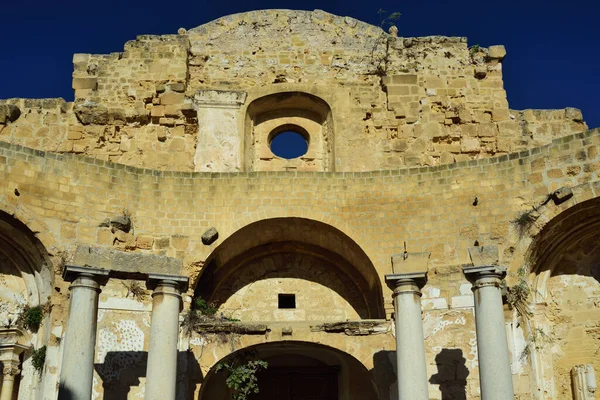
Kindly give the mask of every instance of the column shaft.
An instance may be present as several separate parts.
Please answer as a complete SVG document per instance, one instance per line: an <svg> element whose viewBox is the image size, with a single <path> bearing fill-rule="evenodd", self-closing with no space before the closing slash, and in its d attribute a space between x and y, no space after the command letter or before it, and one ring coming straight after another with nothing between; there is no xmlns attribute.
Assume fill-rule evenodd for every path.
<svg viewBox="0 0 600 400"><path fill-rule="evenodd" d="M153 304L146 379L145 394L145 400L174 400L176 394L177 360L179 328L179 313L181 305L181 297L177 282L164 280L159 282L153 294Z"/></svg>
<svg viewBox="0 0 600 400"><path fill-rule="evenodd" d="M475 268L465 268L465 273L473 284L477 341L481 395L482 399L489 400L512 400L514 396L511 368L504 318L504 314L500 286L501 280L505 274L505 269L499 267Z"/></svg>
<svg viewBox="0 0 600 400"><path fill-rule="evenodd" d="M15 377L19 372L18 366L4 366L3 371L3 376L2 389L0 393L0 400L13 400L14 383Z"/></svg>
<svg viewBox="0 0 600 400"><path fill-rule="evenodd" d="M420 286L414 278L398 278L396 282L396 287L394 291L394 302L396 326L396 343L397 373L399 400L428 400L428 386L422 317L420 298L421 297ZM425 274L421 274L419 280L424 284ZM385 278L391 279L392 275Z"/></svg>
<svg viewBox="0 0 600 400"><path fill-rule="evenodd" d="M71 292L69 318L68 317L60 379L59 394L58 399L63 400L90 400L92 393L94 357L94 352L96 337L98 302L98 298L100 291L100 285L93 273L77 272L70 288ZM78 271L86 269L75 267ZM106 277L108 272L101 274Z"/></svg>

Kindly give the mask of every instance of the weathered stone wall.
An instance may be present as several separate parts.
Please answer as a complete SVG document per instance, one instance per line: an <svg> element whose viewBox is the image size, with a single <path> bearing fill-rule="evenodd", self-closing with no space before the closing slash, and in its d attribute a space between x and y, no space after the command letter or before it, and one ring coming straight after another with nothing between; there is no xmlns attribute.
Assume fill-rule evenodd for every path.
<svg viewBox="0 0 600 400"><path fill-rule="evenodd" d="M212 174L149 171L73 155L38 152L14 145L0 145L0 172L2 176L2 209L38 227L38 237L52 254L72 253L78 244L98 245L142 253L167 254L184 260L184 272L195 281L207 257L226 239L243 226L262 219L294 216L326 222L350 236L370 258L383 282L383 275L390 272L389 256L403 250L404 242L409 250L431 252L428 284L424 290L423 309L432 396L441 397L441 390L462 390L462 378L448 383L446 376L433 378L444 365L451 366L464 358L468 395L476 399L478 388L472 298L459 266L470 263L466 249L475 242L497 245L501 250L501 262L514 271L524 263L524 252L532 241L529 235L521 238L516 220L520 212L535 206L541 215L536 224L597 195L600 166L598 150L600 137L597 130L556 140L553 144L502 157L440 166L365 173L292 173ZM528 398L534 374L520 359L527 335L514 323L513 359L520 394ZM59 311L66 303L67 284L56 282L61 291L53 296L53 326L61 329L64 320ZM106 219L122 214L125 208L131 216L134 228L128 233L102 226ZM540 206L550 193L563 186L572 187L573 197L558 205L552 200ZM219 240L207 247L199 238L212 225L219 231ZM388 348L394 347L390 335L377 335L372 338ZM384 287L385 308L391 313L391 293ZM373 357L370 345L363 344L364 362ZM322 343L346 343L343 336L333 336ZM567 355L560 363L569 364L581 359ZM313 341L299 330L294 339ZM119 292L107 291L116 297L123 298L124 287ZM459 350L441 354L442 349ZM513 324L510 312L506 323Z"/></svg>
<svg viewBox="0 0 600 400"><path fill-rule="evenodd" d="M16 143L43 150L82 153L100 159L154 169L188 171L233 172L252 169L269 170L365 171L404 166L437 165L504 154L548 143L554 138L586 130L580 111L574 109L518 112L509 110L503 85L501 67L506 52L502 46L468 48L465 38L428 37L424 38L401 38L386 34L379 28L348 18L339 17L319 11L311 12L270 10L228 16L178 35L142 36L126 44L123 52L106 55L75 54L73 84L75 99L74 104L61 104L59 100L35 101L14 99L5 103L19 107L21 118L9 118L0 111L0 140ZM263 154L256 166L243 162L255 139L245 124L248 103L264 95L279 92L300 92L320 96L332 110L330 125L332 147L324 156L334 158L333 167L319 161L304 164L284 163ZM196 95L208 91L244 93L238 104L223 111L223 100L206 101ZM300 116L304 108L300 107L287 117Z"/></svg>
<svg viewBox="0 0 600 400"><path fill-rule="evenodd" d="M179 398L197 397L213 365L238 350L285 341L319 343L353 356L375 383L381 400L396 399L392 293L382 282L391 269L390 256L404 251L430 253L427 282L422 300L431 399L479 398L478 366L471 287L461 269L471 263L467 249L473 245L498 246L501 264L509 266L508 285L516 284L519 267L531 267L531 320L506 307L505 315L516 393L518 399L570 398L568 372L574 364L594 363L597 372L599 301L597 253L598 213L592 206L574 227L545 233L544 228L600 195L600 130L588 131L578 109L510 111L503 87L501 69L505 53L503 46L468 49L465 38L397 38L356 20L323 13L270 10L229 16L176 35L142 36L126 44L124 52L106 56L79 54L74 56L75 101L13 99L0 101L0 209L26 226L53 259L41 279L53 311L34 342L48 345L46 368L35 389L46 399L55 398L68 305L68 284L58 277L66 260L105 268L112 263L120 275L111 279L100 297L94 396L143 396L151 301L134 294L130 288L150 271L190 276L190 291L183 296L186 313L199 281L211 278L213 263L230 263L207 293L223 315L254 326L255 332L197 332L180 337ZM283 124L294 124L305 129L313 146L305 156L292 161L274 157L268 146L269 136ZM75 251L88 246L123 256L81 260ZM297 310L278 310L276 293L296 293ZM7 268L0 271L12 292L0 291L2 299L23 289ZM143 263L148 255L174 257L174 264ZM357 386L359 373L346 365L347 388ZM213 226L219 234L214 242L203 242L202 235ZM558 247L568 255L546 259L540 256ZM261 245L287 240L282 247L254 251ZM122 230L112 222L130 218L132 226ZM11 236L13 231L0 226L0 239ZM36 380L27 360L27 383ZM253 231L255 223L277 219L279 225L266 223ZM320 322L343 322L349 325L329 327ZM243 238L225 246L240 231ZM374 314L381 320L363 321Z"/></svg>

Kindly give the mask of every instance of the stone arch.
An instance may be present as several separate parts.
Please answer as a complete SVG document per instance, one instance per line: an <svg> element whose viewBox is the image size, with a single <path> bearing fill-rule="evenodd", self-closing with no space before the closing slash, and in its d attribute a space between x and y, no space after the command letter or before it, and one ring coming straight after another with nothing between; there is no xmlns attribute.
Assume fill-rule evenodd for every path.
<svg viewBox="0 0 600 400"><path fill-rule="evenodd" d="M538 379L538 385L553 393L559 399L570 395L570 369L577 364L594 364L596 370L600 369L600 363L597 356L600 348L597 331L589 322L600 320L600 308L597 300L600 296L600 197L593 197L593 191L583 191L580 186L568 204L550 208L543 217L553 216L538 229L527 254L527 258L531 266L531 278L536 310L531 322L531 340L536 341L535 348L532 352L532 364ZM552 352L548 343L552 343Z"/></svg>
<svg viewBox="0 0 600 400"><path fill-rule="evenodd" d="M373 375L364 364L351 355L339 349L321 344L301 341L279 341L248 346L229 354L213 365L203 380L198 400L224 400L230 398L224 382L226 373L215 373L215 366L221 363L230 363L235 360L256 359L266 360L270 366L258 375L261 400L280 399L284 400L288 398L273 397L273 385L278 385L280 380L290 379L286 382L281 382L281 386L294 385L294 380L301 386L304 379L317 378L312 381L313 385L322 387L335 384L336 398L342 400L379 399L377 389ZM333 397L322 397L329 399Z"/></svg>
<svg viewBox="0 0 600 400"><path fill-rule="evenodd" d="M12 277L15 283L20 281L25 291L23 299L27 305L35 306L46 302L51 293L52 278L51 271L51 262L44 246L31 229L18 219L0 210L0 270L2 274Z"/></svg>
<svg viewBox="0 0 600 400"><path fill-rule="evenodd" d="M319 96L303 90L298 87L291 86L285 89L280 88L276 91L268 91L260 96L251 100L245 110L244 131L244 164L246 170L255 171L282 171L287 170L310 171L334 171L334 128L332 110L328 102ZM307 142L307 152L300 157L289 160L278 157L270 149L271 140L274 134L281 131L284 127L301 134Z"/></svg>
<svg viewBox="0 0 600 400"><path fill-rule="evenodd" d="M540 253L540 243L544 242L548 242L548 234L543 233L548 225L556 218L563 213L583 202L596 198L598 189L598 182L589 182L570 188L573 196L557 206L551 199L542 206L538 208L539 217L522 232L518 235L520 240L514 244L514 250L510 261L509 272L516 273L517 269L525 264L529 265L533 271L533 264L539 264L540 262L536 253ZM511 220L515 221L519 213L515 213Z"/></svg>
<svg viewBox="0 0 600 400"><path fill-rule="evenodd" d="M314 298L318 293L340 303L340 308L346 310L346 319L369 318L385 318L381 280L370 259L362 248L344 232L333 226L317 220L299 217L260 218L254 222L244 221L244 225L220 244L209 256L197 284L195 293L219 306L232 307L226 300L235 294L244 298L241 290L250 291L249 285L264 281L278 290L283 290L286 284L294 285L294 280L313 283L305 288L314 292L315 296L310 297L308 293L303 292L298 295ZM324 319L339 319L341 315L336 314ZM274 282L278 280L287 280L279 285ZM316 315L307 319L315 319ZM270 307L263 307L265 311ZM299 312L298 319L302 319Z"/></svg>
<svg viewBox="0 0 600 400"><path fill-rule="evenodd" d="M584 252L578 257L591 257L595 254L600 255L600 242L598 238L600 234L600 198L594 198L575 205L557 215L541 229L534 241L529 254L532 265L530 270L535 276L533 284L538 302L546 299L548 292L548 282L552 276L568 274L576 274L594 277L595 281L600 282L600 261L595 265L588 265L584 269L580 262L579 268L574 265L578 261L567 256L576 252Z"/></svg>

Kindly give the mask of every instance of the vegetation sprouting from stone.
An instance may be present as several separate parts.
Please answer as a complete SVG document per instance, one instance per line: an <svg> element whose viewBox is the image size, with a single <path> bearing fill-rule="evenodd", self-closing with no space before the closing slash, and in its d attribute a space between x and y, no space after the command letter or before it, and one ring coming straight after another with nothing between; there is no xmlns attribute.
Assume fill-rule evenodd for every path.
<svg viewBox="0 0 600 400"><path fill-rule="evenodd" d="M192 302L192 310L199 312L203 315L209 317L214 317L218 310L212 303L210 304L204 299L201 297L195 297Z"/></svg>
<svg viewBox="0 0 600 400"><path fill-rule="evenodd" d="M41 374L42 371L44 367L46 356L46 346L44 345L38 349L33 351L31 356L32 364L32 365L37 372Z"/></svg>
<svg viewBox="0 0 600 400"><path fill-rule="evenodd" d="M185 333L189 335L198 329L199 324L214 321L218 308L201 297L196 297L192 300L191 307L187 313L185 313L182 323L182 327Z"/></svg>
<svg viewBox="0 0 600 400"><path fill-rule="evenodd" d="M527 343L521 355L521 358L525 358L531 356L532 351L538 351L543 350L546 346L554 343L554 339L547 333L541 328L534 328L531 332L528 338Z"/></svg>
<svg viewBox="0 0 600 400"><path fill-rule="evenodd" d="M126 297L132 296L133 298L139 302L140 302L144 301L147 297L147 293L143 286L138 282L134 281L130 283L121 282L127 288L127 292Z"/></svg>
<svg viewBox="0 0 600 400"><path fill-rule="evenodd" d="M529 272L529 268L525 266L519 268L516 275L517 281L514 285L508 286L504 280L502 283L506 298L506 302L511 310L516 310L517 314L524 319L528 319L532 314L529 308L529 297L532 291L527 280Z"/></svg>
<svg viewBox="0 0 600 400"><path fill-rule="evenodd" d="M39 329L47 311L48 305L43 305L33 306L25 305L22 310L17 321L17 325L22 327L32 332L36 333Z"/></svg>
<svg viewBox="0 0 600 400"><path fill-rule="evenodd" d="M371 61L375 69L370 74L382 77L387 75L389 61L389 55L390 43L393 37L393 36L386 32L388 30L393 27L397 30L394 23L400 18L401 13L397 12L388 13L387 10L379 9L377 13L379 17L380 21L379 27L384 31L375 41L374 45L371 52ZM381 46L384 46L383 50L379 50ZM381 55L377 54L381 52Z"/></svg>
<svg viewBox="0 0 600 400"><path fill-rule="evenodd" d="M259 393L257 373L263 369L267 369L268 365L266 361L249 357L245 355L236 358L230 362L222 362L217 364L215 368L215 372L223 371L227 371L228 375L225 382L228 388L233 390L232 400L246 400L253 394Z"/></svg>

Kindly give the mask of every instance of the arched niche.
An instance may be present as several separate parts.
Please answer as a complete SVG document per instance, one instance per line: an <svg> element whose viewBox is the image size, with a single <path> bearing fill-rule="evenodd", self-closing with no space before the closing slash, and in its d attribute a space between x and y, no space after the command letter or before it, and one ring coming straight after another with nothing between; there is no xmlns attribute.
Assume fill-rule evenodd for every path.
<svg viewBox="0 0 600 400"><path fill-rule="evenodd" d="M554 398L566 398L571 396L571 384L570 371L577 364L593 364L596 371L600 371L600 337L597 323L600 319L600 198L594 198L575 205L561 212L548 222L534 239L529 254L533 282L532 289L536 305L531 319L532 331L528 340L532 341L532 352L533 364L537 374L544 377L545 390L553 393Z"/></svg>
<svg viewBox="0 0 600 400"><path fill-rule="evenodd" d="M283 171L287 170L308 171L334 171L334 165L333 142L334 138L332 113L329 104L319 97L308 93L297 91L287 91L266 95L256 99L249 104L246 110L244 144L244 161L245 169L249 171ZM288 159L280 157L274 154L270 147L273 137L284 130L296 133L305 138L307 145L307 152L296 158Z"/></svg>
<svg viewBox="0 0 600 400"><path fill-rule="evenodd" d="M600 198L594 198L575 205L557 215L547 223L534 239L528 254L528 259L531 264L531 272L535 274L535 287L537 299L542 300L546 297L548 280L551 276L570 275L578 275L592 278L596 283L600 282L600 259L595 257L600 248Z"/></svg>
<svg viewBox="0 0 600 400"><path fill-rule="evenodd" d="M302 218L273 218L252 223L242 228L219 245L209 257L196 286L195 294L214 304L220 311L243 321L318 320L378 319L385 317L380 279L372 263L362 249L349 237L337 229L325 223ZM281 294L295 295L296 307L292 310L280 307L279 299Z"/></svg>
<svg viewBox="0 0 600 400"><path fill-rule="evenodd" d="M44 247L27 226L15 218L0 210L0 305L0 319L3 323L8 318L12 319L24 305L35 306L45 303L51 294L51 272L49 267L51 264L46 251Z"/></svg>
<svg viewBox="0 0 600 400"><path fill-rule="evenodd" d="M230 354L218 363L236 363L241 364L250 359L265 360L268 364L267 369L257 373L259 393L251 398L258 400L292 400L296 398L315 398L347 400L379 399L372 373L359 361L351 355L334 348L320 344L297 341L284 341L261 344L247 347ZM227 372L216 372L214 366L207 374L203 381L198 400L226 400L232 397L225 383Z"/></svg>

